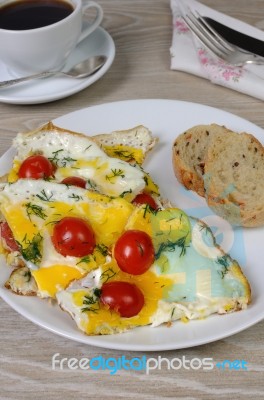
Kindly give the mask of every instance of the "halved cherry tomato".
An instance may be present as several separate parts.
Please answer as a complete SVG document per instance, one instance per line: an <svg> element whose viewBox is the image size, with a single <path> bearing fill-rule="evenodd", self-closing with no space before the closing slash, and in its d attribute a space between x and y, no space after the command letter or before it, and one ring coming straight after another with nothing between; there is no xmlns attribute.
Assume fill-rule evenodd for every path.
<svg viewBox="0 0 264 400"><path fill-rule="evenodd" d="M83 257L92 253L96 245L95 240L94 233L92 229L88 223L84 220L80 218L74 217L63 217L54 227L52 241L57 252L64 256L68 256Z"/></svg>
<svg viewBox="0 0 264 400"><path fill-rule="evenodd" d="M0 225L0 226L1 237L4 239L7 246L11 251L19 251L20 249L17 243L14 238L13 234L7 222L2 222Z"/></svg>
<svg viewBox="0 0 264 400"><path fill-rule="evenodd" d="M155 201L151 195L145 192L143 192L139 194L133 199L132 203L137 205L148 204L153 210L157 210L158 208L158 206Z"/></svg>
<svg viewBox="0 0 264 400"><path fill-rule="evenodd" d="M144 297L140 289L136 285L127 282L117 281L109 282L102 285L100 299L101 303L108 307L110 309L115 311L119 313L121 317L129 318L134 316L138 314L141 310L144 305Z"/></svg>
<svg viewBox="0 0 264 400"><path fill-rule="evenodd" d="M114 256L120 269L125 272L134 275L138 275L142 274L148 270L154 261L154 255L155 253L152 241L149 235L143 231L137 230L128 230L120 236L115 245L114 250Z"/></svg>
<svg viewBox="0 0 264 400"><path fill-rule="evenodd" d="M48 178L54 174L55 168L53 164L45 157L41 155L34 155L29 157L23 161L18 172L19 179L20 178L43 179Z"/></svg>
<svg viewBox="0 0 264 400"><path fill-rule="evenodd" d="M61 183L63 184L76 186L78 187L85 188L86 186L86 181L82 178L74 176L72 176L65 178Z"/></svg>

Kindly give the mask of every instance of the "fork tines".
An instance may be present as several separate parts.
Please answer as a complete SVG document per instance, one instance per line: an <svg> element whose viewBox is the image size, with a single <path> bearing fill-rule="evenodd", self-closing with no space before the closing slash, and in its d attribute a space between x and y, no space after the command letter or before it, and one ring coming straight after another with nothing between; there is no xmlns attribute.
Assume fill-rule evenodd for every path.
<svg viewBox="0 0 264 400"><path fill-rule="evenodd" d="M182 17L190 29L202 43L204 45L211 51L220 58L224 58L224 56L235 50L233 46L226 41L223 37L218 34L215 30L197 11L195 13L192 11L190 9L188 13L183 13Z"/></svg>

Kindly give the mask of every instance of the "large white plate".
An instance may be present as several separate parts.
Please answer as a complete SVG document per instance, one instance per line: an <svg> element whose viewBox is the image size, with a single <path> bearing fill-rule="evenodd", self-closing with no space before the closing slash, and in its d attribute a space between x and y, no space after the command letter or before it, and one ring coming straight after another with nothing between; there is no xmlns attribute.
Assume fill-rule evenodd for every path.
<svg viewBox="0 0 264 400"><path fill-rule="evenodd" d="M113 39L103 28L98 27L94 32L77 45L77 46L69 57L62 71L68 71L73 66L91 56L98 55L105 55L107 59L106 63L95 73L89 77L81 79L76 79L59 76L55 76L43 79L34 80L5 88L0 89L0 102L15 104L34 104L50 102L67 97L80 91L91 85L102 77L108 70L112 64L115 56L115 45ZM0 61L0 81L13 79L14 77L3 62Z"/></svg>
<svg viewBox="0 0 264 400"><path fill-rule="evenodd" d="M164 326L153 328L149 327L137 328L127 333L109 336L86 336L78 331L72 319L55 306L51 306L48 302L35 298L20 297L11 293L2 286L8 275L8 268L2 263L0 275L0 295L15 310L33 322L53 332L76 341L92 345L114 349L147 351L185 348L211 342L229 336L245 329L264 318L264 277L263 270L264 248L263 244L264 228L252 229L233 229L228 223L213 215L207 207L203 199L191 192L186 191L177 182L172 170L171 157L171 146L175 137L188 128L196 124L206 124L213 123L224 124L234 130L252 132L260 141L264 142L264 133L262 129L243 119L226 112L210 107L192 103L164 100L135 100L105 104L88 108L61 117L52 122L60 126L89 134L96 134L143 124L151 129L154 135L160 137L160 142L157 147L149 157L145 165L145 169L150 172L160 187L162 193L174 203L191 214L202 218L213 226L219 243L239 261L252 286L253 298L252 303L247 310L224 316L213 316L201 321L193 321L186 324L176 321L171 328ZM12 150L0 160L0 174L10 166Z"/></svg>

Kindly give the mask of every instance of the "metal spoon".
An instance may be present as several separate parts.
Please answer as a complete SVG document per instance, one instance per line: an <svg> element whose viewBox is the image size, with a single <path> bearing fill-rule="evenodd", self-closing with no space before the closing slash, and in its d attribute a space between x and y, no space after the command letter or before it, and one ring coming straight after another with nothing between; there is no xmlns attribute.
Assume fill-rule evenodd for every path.
<svg viewBox="0 0 264 400"><path fill-rule="evenodd" d="M85 78L91 75L97 71L103 66L107 59L107 57L103 55L98 56L94 56L87 59L83 61L72 67L69 71L65 72L61 71L48 71L35 74L28 76L10 80L0 82L0 88L9 86L34 79L38 79L55 75L60 75L72 78Z"/></svg>

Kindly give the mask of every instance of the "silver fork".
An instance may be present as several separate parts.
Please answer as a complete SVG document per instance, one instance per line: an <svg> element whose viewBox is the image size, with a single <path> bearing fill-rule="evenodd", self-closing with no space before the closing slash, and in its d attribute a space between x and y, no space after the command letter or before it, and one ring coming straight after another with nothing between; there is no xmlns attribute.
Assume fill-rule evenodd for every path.
<svg viewBox="0 0 264 400"><path fill-rule="evenodd" d="M241 66L245 64L264 64L264 58L256 55L252 53L249 53L228 42L211 27L207 21L196 11L195 13L190 10L187 12L182 10L182 17L189 28L203 44L206 47L214 54L218 57L230 64L234 66Z"/></svg>

